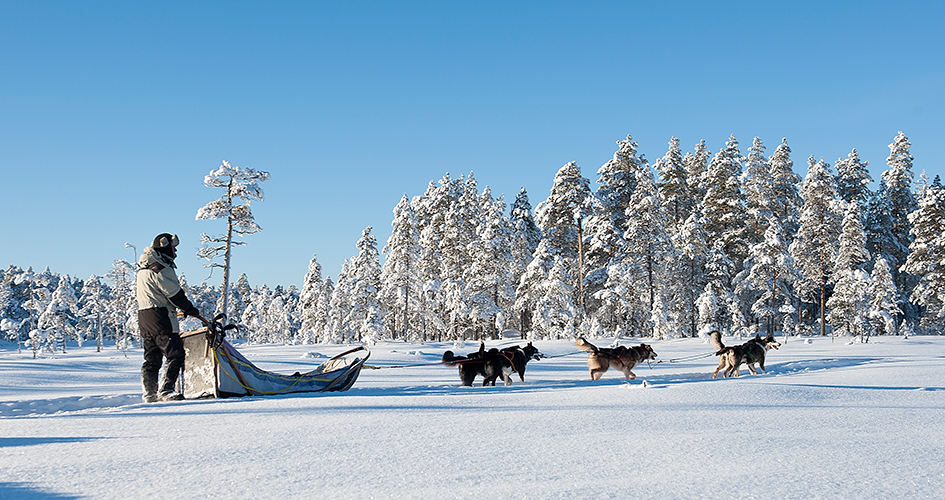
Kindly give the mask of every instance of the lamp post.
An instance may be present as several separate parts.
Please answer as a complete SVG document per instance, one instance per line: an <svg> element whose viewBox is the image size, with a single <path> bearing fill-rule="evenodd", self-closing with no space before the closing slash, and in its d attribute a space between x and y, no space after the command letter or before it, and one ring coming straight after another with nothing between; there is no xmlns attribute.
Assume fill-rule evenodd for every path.
<svg viewBox="0 0 945 500"><path fill-rule="evenodd" d="M136 246L127 242L124 244L126 248L132 248L134 253L134 258L133 265L138 263L137 262L137 255Z"/></svg>

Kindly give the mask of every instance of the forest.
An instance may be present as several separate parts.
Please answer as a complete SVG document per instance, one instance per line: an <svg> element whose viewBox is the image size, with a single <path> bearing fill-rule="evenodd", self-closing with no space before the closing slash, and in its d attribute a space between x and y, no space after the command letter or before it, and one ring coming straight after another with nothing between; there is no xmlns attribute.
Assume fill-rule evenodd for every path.
<svg viewBox="0 0 945 500"><path fill-rule="evenodd" d="M685 154L673 137L664 156L650 164L630 136L618 142L613 158L597 169L596 190L574 161L557 170L550 193L533 208L524 187L511 203L480 186L473 173L430 181L423 195L404 197L393 207L392 234L381 249L368 226L337 277L325 277L314 254L300 288L251 284L245 273L228 283L229 261L222 285L181 283L195 305L207 314L222 312L240 328L230 335L255 343L341 343L386 340L432 341L494 339L504 335L532 339L627 336L660 338L689 337L714 329L736 336L778 331L785 335L835 335L867 341L871 335L942 334L945 311L945 191L939 178L915 177L909 139L901 132L893 140L882 176L874 180L856 150L832 163L810 156L803 177L797 174L786 138L769 154L758 136L743 154L734 135L715 154L708 150L704 140ZM0 329L4 339L34 351L66 350L69 343L113 343L121 349L138 344L134 263L116 259L110 271L84 279L12 266L0 272ZM258 193L262 174L242 187L244 197ZM242 206L243 227L254 226L248 202ZM199 327L189 318L185 328Z"/></svg>

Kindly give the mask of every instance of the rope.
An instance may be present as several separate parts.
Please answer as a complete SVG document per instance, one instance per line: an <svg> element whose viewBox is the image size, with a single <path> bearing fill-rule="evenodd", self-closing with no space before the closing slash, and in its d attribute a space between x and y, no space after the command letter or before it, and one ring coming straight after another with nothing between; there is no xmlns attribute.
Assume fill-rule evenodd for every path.
<svg viewBox="0 0 945 500"><path fill-rule="evenodd" d="M458 359L451 361L445 361L429 363L402 365L392 365L378 366L366 364L362 367L374 370L396 368L403 368L427 366L431 366L447 364L483 363L487 360L483 359Z"/></svg>
<svg viewBox="0 0 945 500"><path fill-rule="evenodd" d="M714 355L714 352L709 352L709 353L694 355L685 357L670 359L664 361L671 363L690 361L709 357ZM664 360L660 360L656 363L663 363Z"/></svg>

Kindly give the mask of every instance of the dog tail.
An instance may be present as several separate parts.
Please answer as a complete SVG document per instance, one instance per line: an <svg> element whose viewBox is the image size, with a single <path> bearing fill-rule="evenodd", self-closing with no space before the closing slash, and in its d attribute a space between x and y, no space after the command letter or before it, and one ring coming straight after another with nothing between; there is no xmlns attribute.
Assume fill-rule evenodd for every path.
<svg viewBox="0 0 945 500"><path fill-rule="evenodd" d="M713 330L710 334L710 342L714 349L716 349L716 355L719 355L725 347L721 339L721 334L719 330Z"/></svg>
<svg viewBox="0 0 945 500"><path fill-rule="evenodd" d="M580 350L590 352L596 354L598 353L598 348L592 344L586 341L583 337L579 337L576 341L575 344Z"/></svg>

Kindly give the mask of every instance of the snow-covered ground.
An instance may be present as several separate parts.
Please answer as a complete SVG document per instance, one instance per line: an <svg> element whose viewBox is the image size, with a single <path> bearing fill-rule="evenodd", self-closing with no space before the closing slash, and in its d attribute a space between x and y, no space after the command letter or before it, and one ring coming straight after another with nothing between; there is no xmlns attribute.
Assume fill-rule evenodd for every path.
<svg viewBox="0 0 945 500"><path fill-rule="evenodd" d="M613 370L600 381L589 381L585 359L568 340L535 343L548 358L529 363L524 385L461 388L456 370L439 365L366 370L348 392L143 404L139 394L140 350L95 352L88 346L36 359L8 344L0 346L0 498L655 498L945 498L945 337L874 337L869 344L850 344L848 339L793 339L767 357L768 374L753 377L743 366L741 378L711 380L717 357L668 362L712 351L701 338L653 342L661 363L636 368L637 380L627 383ZM238 349L262 368L289 373L315 366L345 346L236 345ZM368 363L376 367L435 363L452 344L378 343ZM477 350L470 342L459 353Z"/></svg>

